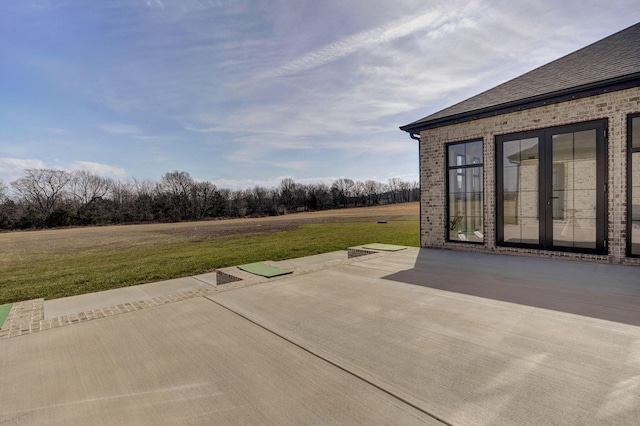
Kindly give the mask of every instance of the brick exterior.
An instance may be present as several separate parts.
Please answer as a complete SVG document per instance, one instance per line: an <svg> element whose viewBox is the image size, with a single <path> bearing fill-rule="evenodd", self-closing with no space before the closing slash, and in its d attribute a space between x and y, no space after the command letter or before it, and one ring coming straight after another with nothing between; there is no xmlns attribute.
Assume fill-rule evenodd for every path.
<svg viewBox="0 0 640 426"><path fill-rule="evenodd" d="M512 254L640 265L640 259L626 258L627 206L626 180L627 166L627 114L640 113L640 87L628 89L530 109L422 131L420 141L421 219L421 246L427 247ZM572 124L601 119L608 120L608 250L608 255L596 255L502 247L496 246L495 136ZM484 163L484 244L472 244L447 241L446 143L483 139Z"/></svg>

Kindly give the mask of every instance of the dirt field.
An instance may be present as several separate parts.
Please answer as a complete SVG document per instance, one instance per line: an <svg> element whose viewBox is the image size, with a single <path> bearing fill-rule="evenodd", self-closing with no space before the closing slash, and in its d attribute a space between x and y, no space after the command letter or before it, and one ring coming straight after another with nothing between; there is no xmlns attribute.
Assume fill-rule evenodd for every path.
<svg viewBox="0 0 640 426"><path fill-rule="evenodd" d="M419 214L419 203L395 204L394 205L313 212L300 213L263 218L255 218L233 219L194 223L159 225L152 225L157 227L157 231L175 235L184 235L192 237L200 237L204 239L233 234L258 232L262 233L275 232L293 229L304 224L346 222L358 222L408 220L417 219Z"/></svg>
<svg viewBox="0 0 640 426"><path fill-rule="evenodd" d="M88 251L139 246L153 244L166 244L189 241L194 242L203 241L217 237L245 233L266 233L290 230L305 224L411 220L417 220L419 215L419 203L408 203L393 205L299 213L265 218L250 218L162 224L151 224L74 228L34 231L0 233L0 268L20 261L25 256L33 260L33 256L55 257L57 252Z"/></svg>

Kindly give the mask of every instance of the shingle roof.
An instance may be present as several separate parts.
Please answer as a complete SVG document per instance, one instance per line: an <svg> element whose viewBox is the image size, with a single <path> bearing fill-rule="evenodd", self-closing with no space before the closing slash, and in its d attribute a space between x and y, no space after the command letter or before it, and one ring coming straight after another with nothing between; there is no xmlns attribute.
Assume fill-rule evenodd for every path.
<svg viewBox="0 0 640 426"><path fill-rule="evenodd" d="M400 129L409 132L416 132L422 129L437 127L546 104L640 85L640 22L628 28L554 61L452 106L404 126Z"/></svg>

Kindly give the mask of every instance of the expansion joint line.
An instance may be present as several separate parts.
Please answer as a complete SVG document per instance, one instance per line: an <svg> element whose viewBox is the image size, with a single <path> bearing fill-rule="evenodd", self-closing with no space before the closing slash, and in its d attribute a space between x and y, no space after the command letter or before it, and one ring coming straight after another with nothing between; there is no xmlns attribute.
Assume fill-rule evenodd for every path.
<svg viewBox="0 0 640 426"><path fill-rule="evenodd" d="M407 405L438 421L447 426L454 426L453 424L428 411L414 403L398 395L341 365L315 352L275 331L272 330L241 313L234 310L217 301L205 296L204 298L232 313L255 325L273 335L295 346L309 354L335 367L365 383L381 391L395 399Z"/></svg>

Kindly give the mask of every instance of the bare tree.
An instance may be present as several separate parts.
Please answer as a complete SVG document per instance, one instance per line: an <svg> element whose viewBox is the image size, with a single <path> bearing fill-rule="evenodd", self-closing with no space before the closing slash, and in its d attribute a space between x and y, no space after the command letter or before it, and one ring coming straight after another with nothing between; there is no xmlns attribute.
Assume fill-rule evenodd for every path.
<svg viewBox="0 0 640 426"><path fill-rule="evenodd" d="M281 202L285 210L285 213L293 211L295 208L295 204L296 184L292 178L285 178L281 180L279 189Z"/></svg>
<svg viewBox="0 0 640 426"><path fill-rule="evenodd" d="M308 209L307 204L307 200L309 196L309 186L301 184L296 184L294 192L294 206L297 212L304 211Z"/></svg>
<svg viewBox="0 0 640 426"><path fill-rule="evenodd" d="M172 172L168 172L162 177L161 182L162 186L172 194L177 195L188 194L190 190L194 183L193 179L188 172L178 171L174 171Z"/></svg>
<svg viewBox="0 0 640 426"><path fill-rule="evenodd" d="M3 182L5 181L0 180L0 229L13 229L15 226L15 222L19 219L17 213L17 207L15 203L9 198L8 191L8 186Z"/></svg>
<svg viewBox="0 0 640 426"><path fill-rule="evenodd" d="M76 201L82 206L86 206L93 202L106 196L109 192L113 184L113 180L99 176L87 171L80 170L73 173L71 183L72 193Z"/></svg>
<svg viewBox="0 0 640 426"><path fill-rule="evenodd" d="M364 194L367 198L367 204L370 205L378 204L379 197L383 190L383 185L379 182L371 180L366 180L363 185Z"/></svg>
<svg viewBox="0 0 640 426"><path fill-rule="evenodd" d="M60 208L68 190L69 183L73 175L61 170L39 169L28 169L24 171L24 176L11 183L12 187L28 206L35 210L36 213L40 215L40 219L46 222L52 215L56 209Z"/></svg>
<svg viewBox="0 0 640 426"><path fill-rule="evenodd" d="M354 206L356 206L360 204L366 204L364 183L361 181L356 181L354 184L352 192L352 197L354 201Z"/></svg>
<svg viewBox="0 0 640 426"><path fill-rule="evenodd" d="M228 190L225 195L227 196L228 204L227 211L229 215L239 217L243 217L247 215L248 211L248 203L246 197L246 192L241 190Z"/></svg>
<svg viewBox="0 0 640 426"><path fill-rule="evenodd" d="M313 210L322 210L330 208L332 199L331 192L330 188L326 185L322 183L317 184L313 184L308 187L306 201L308 209Z"/></svg>
<svg viewBox="0 0 640 426"><path fill-rule="evenodd" d="M185 220L189 218L189 212L191 208L190 196L195 182L188 172L183 172L175 171L166 173L162 178L161 185L166 191L170 198L170 218L173 219Z"/></svg>
<svg viewBox="0 0 640 426"><path fill-rule="evenodd" d="M144 180L139 180L134 178L131 184L134 194L138 196L142 195L150 197L154 197L160 192L159 185L157 182L146 179Z"/></svg>
<svg viewBox="0 0 640 426"><path fill-rule="evenodd" d="M0 180L0 229L22 229L31 227L120 223L159 222L253 215L275 215L286 211L319 210L357 205L374 205L390 202L401 202L418 200L421 194L417 182L407 183L398 178L389 179L388 185L371 180L362 182L344 178L338 179L329 187L324 184L298 184L291 178L284 178L276 188L255 187L243 190L232 190L220 188L209 182L197 182L186 172L168 172L158 181L133 179L124 182L98 176L87 171L78 171L71 174L61 171L42 169L29 169L24 171L24 176L8 185Z"/></svg>
<svg viewBox="0 0 640 426"><path fill-rule="evenodd" d="M0 204L3 204L8 198L8 186L3 182L5 181L0 180Z"/></svg>
<svg viewBox="0 0 640 426"><path fill-rule="evenodd" d="M131 201L134 191L134 186L131 181L124 181L117 180L110 189L108 197L118 204L122 204L128 201Z"/></svg>
<svg viewBox="0 0 640 426"><path fill-rule="evenodd" d="M107 206L109 203L104 200L114 183L112 179L99 176L87 171L81 170L73 172L70 184L70 192L73 198L75 210L75 214L74 223L82 225L91 225L110 221Z"/></svg>
<svg viewBox="0 0 640 426"><path fill-rule="evenodd" d="M224 188L220 189L217 189L214 194L214 206L213 217L227 217L231 216L231 202L232 194L231 190Z"/></svg>
<svg viewBox="0 0 640 426"><path fill-rule="evenodd" d="M402 180L399 186L401 193L401 202L406 202L410 201L410 183Z"/></svg>
<svg viewBox="0 0 640 426"><path fill-rule="evenodd" d="M410 185L410 190L411 196L410 201L419 201L420 199L420 186L419 182L415 181L413 181Z"/></svg>
<svg viewBox="0 0 640 426"><path fill-rule="evenodd" d="M403 183L402 179L398 178L392 178L388 180L388 187L392 197L392 203L394 203L398 202L398 195L402 195L401 194Z"/></svg>
<svg viewBox="0 0 640 426"><path fill-rule="evenodd" d="M353 180L349 179L341 178L333 182L331 190L334 200L337 205L347 206L353 194L355 184Z"/></svg>
<svg viewBox="0 0 640 426"><path fill-rule="evenodd" d="M110 190L108 195L113 205L111 216L111 221L114 223L125 223L134 221L137 216L135 213L134 204L136 197L135 184L130 181L118 181L120 180L114 182Z"/></svg>
<svg viewBox="0 0 640 426"><path fill-rule="evenodd" d="M276 214L278 207L278 191L273 189L268 189L261 186L256 186L252 189L248 189L244 192L247 204L248 213L256 215L272 215Z"/></svg>
<svg viewBox="0 0 640 426"><path fill-rule="evenodd" d="M201 219L214 216L215 212L215 206L217 187L210 182L198 182L193 185L191 194L192 202L191 202L195 212L193 213L194 219Z"/></svg>

